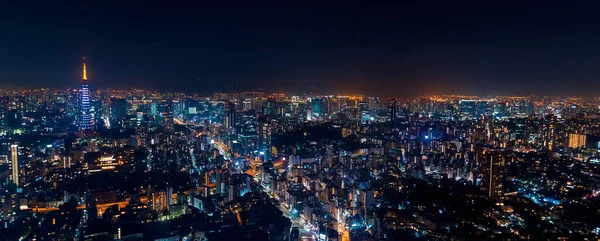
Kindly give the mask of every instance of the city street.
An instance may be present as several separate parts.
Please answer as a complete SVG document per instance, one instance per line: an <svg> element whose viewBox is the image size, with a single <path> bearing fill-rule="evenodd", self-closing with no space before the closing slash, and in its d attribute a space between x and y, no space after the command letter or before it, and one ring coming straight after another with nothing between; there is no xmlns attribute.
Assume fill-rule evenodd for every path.
<svg viewBox="0 0 600 241"><path fill-rule="evenodd" d="M292 215L290 210L287 208L282 204L279 207L285 217L286 217L292 222L292 226L294 227L298 227L300 232L300 238L301 240L310 241L315 241L317 240L316 235L316 233L312 232L307 224L305 224L299 215Z"/></svg>
<svg viewBox="0 0 600 241"><path fill-rule="evenodd" d="M292 223L292 227L298 227L300 235L300 240L311 241L317 241L317 234L310 230L310 226L309 226L303 222L299 215L292 215L289 209L283 206L285 205L280 205L279 207L285 217L289 219ZM227 152L229 152L229 148L221 142L214 141L215 147L218 147L219 151L223 155ZM240 155L234 152L234 156L238 156ZM275 163L280 166L282 162ZM260 186L264 188L263 184ZM259 179L254 181L260 181ZM266 189L264 191L268 193Z"/></svg>

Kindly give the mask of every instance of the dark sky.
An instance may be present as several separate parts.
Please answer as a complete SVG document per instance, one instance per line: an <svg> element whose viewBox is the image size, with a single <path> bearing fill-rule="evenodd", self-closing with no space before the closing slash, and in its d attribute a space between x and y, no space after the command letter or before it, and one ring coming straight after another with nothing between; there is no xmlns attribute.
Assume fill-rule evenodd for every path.
<svg viewBox="0 0 600 241"><path fill-rule="evenodd" d="M196 3L170 5L147 2L121 2L84 1L62 4L57 1L36 2L22 1L28 3L17 6L0 3L0 87L75 87L79 85L81 57L87 56L91 88L138 88L201 92L263 89L277 91L300 92L358 92L391 96L410 96L435 93L496 94L568 94L597 95L600 88L600 16L597 6L562 5L541 1L529 4L501 1L497 4L450 1L421 1L417 4L366 4L319 1L307 3L293 3L250 4L246 3L213 5L200 1Z"/></svg>

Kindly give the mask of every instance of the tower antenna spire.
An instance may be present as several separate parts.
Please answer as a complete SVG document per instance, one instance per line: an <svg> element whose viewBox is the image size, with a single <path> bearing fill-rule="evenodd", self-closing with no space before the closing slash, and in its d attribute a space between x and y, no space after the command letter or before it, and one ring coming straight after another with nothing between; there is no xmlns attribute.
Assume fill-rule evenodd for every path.
<svg viewBox="0 0 600 241"><path fill-rule="evenodd" d="M85 57L83 57L83 75L82 79L85 81L87 81L87 73L86 66Z"/></svg>

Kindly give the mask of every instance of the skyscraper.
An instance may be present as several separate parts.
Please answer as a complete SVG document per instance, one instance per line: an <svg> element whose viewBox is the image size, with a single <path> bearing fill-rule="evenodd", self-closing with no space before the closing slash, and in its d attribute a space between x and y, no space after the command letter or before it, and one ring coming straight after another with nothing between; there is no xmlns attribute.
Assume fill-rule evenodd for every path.
<svg viewBox="0 0 600 241"><path fill-rule="evenodd" d="M276 115L277 111L276 106L276 98L273 96L271 96L267 99L266 104L264 114L269 116L273 116Z"/></svg>
<svg viewBox="0 0 600 241"><path fill-rule="evenodd" d="M257 128L258 134L258 148L259 154L263 157L265 162L267 162L271 161L271 126L270 119L263 117L259 119L258 130Z"/></svg>
<svg viewBox="0 0 600 241"><path fill-rule="evenodd" d="M152 116L156 116L157 114L157 104L156 102L152 102L151 105L151 114Z"/></svg>
<svg viewBox="0 0 600 241"><path fill-rule="evenodd" d="M487 186L488 196L491 197L498 197L502 196L503 192L503 184L502 186L503 181L505 164L505 159L503 154L496 151L484 154L488 162L489 168L489 174Z"/></svg>
<svg viewBox="0 0 600 241"><path fill-rule="evenodd" d="M6 120L8 113L10 100L9 96L4 96L0 97L0 127L2 128L6 128L7 125Z"/></svg>
<svg viewBox="0 0 600 241"><path fill-rule="evenodd" d="M391 122L395 122L397 117L397 104L396 99L390 99L388 103L389 113L389 121Z"/></svg>
<svg viewBox="0 0 600 241"><path fill-rule="evenodd" d="M170 99L166 104L166 110L163 114L163 124L164 132L170 134L174 132L174 124L173 107L173 103Z"/></svg>
<svg viewBox="0 0 600 241"><path fill-rule="evenodd" d="M78 122L78 128L82 131L86 131L93 130L94 124L90 109L90 98L88 86L87 72L85 58L83 60L83 69L82 84L82 88L80 92L80 110Z"/></svg>
<svg viewBox="0 0 600 241"><path fill-rule="evenodd" d="M542 129L543 135L544 145L545 147L552 151L555 146L555 142L557 138L557 129L556 131L557 123L557 116L552 114L545 116L543 122Z"/></svg>
<svg viewBox="0 0 600 241"><path fill-rule="evenodd" d="M322 117L323 113L324 114L322 110L322 99L318 98L314 98L316 99L312 99L311 103L312 105L312 109L313 115L317 117L318 118Z"/></svg>
<svg viewBox="0 0 600 241"><path fill-rule="evenodd" d="M218 194L222 194L226 193L226 191L228 176L227 169L218 169L216 172L215 176L216 182L215 184L216 188L215 192Z"/></svg>
<svg viewBox="0 0 600 241"><path fill-rule="evenodd" d="M94 220L98 218L98 212L97 208L96 197L93 196L90 190L87 190L84 194L86 205L86 210L85 215L87 215L86 220Z"/></svg>
<svg viewBox="0 0 600 241"><path fill-rule="evenodd" d="M476 100L468 99L464 99L459 101L459 106L458 104L459 112L460 114L466 117L472 117L476 115L477 113L477 105Z"/></svg>
<svg viewBox="0 0 600 241"><path fill-rule="evenodd" d="M581 148L585 146L586 145L587 137L585 134L571 133L570 135L569 133L568 146L570 148Z"/></svg>
<svg viewBox="0 0 600 241"><path fill-rule="evenodd" d="M111 119L117 121L121 121L126 117L127 113L127 103L126 99L118 98L112 98L110 102L110 111Z"/></svg>
<svg viewBox="0 0 600 241"><path fill-rule="evenodd" d="M11 145L11 178L13 182L16 186L19 186L19 172L18 153L18 143L17 145L16 143Z"/></svg>
<svg viewBox="0 0 600 241"><path fill-rule="evenodd" d="M226 118L225 123L226 131L230 134L235 134L236 132L235 127L236 129L236 115L235 104L231 102L228 102L226 106Z"/></svg>

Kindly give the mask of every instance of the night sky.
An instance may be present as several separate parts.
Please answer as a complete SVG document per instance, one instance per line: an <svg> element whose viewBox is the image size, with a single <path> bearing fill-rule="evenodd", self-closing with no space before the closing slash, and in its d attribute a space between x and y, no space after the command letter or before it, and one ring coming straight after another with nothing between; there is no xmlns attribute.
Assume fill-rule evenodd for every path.
<svg viewBox="0 0 600 241"><path fill-rule="evenodd" d="M418 4L359 4L339 2L303 4L280 3L211 5L204 3L165 5L141 2L136 3L92 1L60 5L57 0L18 6L0 5L0 87L79 87L81 56L88 58L88 74L91 88L137 88L208 93L216 91L256 90L324 93L357 92L387 96L412 96L436 93L484 94L597 95L600 88L600 15L596 6L564 6L541 1L527 5L503 3L491 6L486 0L479 4L451 1L422 1Z"/></svg>

